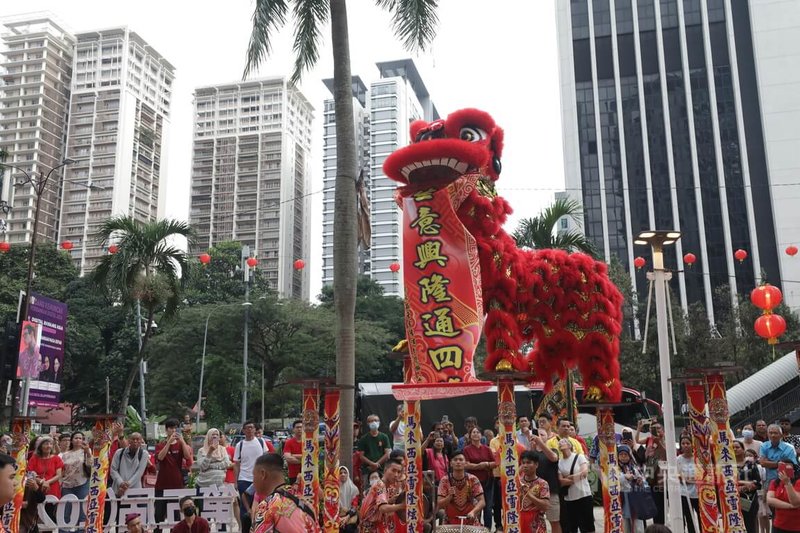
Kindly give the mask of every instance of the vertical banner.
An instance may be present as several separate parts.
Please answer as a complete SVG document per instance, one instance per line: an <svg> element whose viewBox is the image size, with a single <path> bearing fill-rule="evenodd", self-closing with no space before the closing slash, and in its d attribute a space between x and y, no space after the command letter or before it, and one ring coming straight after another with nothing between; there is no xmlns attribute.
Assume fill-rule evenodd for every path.
<svg viewBox="0 0 800 533"><path fill-rule="evenodd" d="M324 485L324 533L334 533L339 531L339 477L338 472L339 468L340 442L340 393L338 389L326 390L324 400L325 436L325 462Z"/></svg>
<svg viewBox="0 0 800 533"><path fill-rule="evenodd" d="M603 501L605 533L621 533L623 525L622 495L620 485L620 472L617 460L615 427L612 408L597 408L597 428L601 477L603 481L601 484Z"/></svg>
<svg viewBox="0 0 800 533"><path fill-rule="evenodd" d="M722 530L728 533L742 533L746 531L739 501L737 465L734 456L732 442L732 433L729 427L729 415L724 378L721 374L714 374L706 376L709 392L709 412L714 459L717 469L716 475L720 494L719 501L719 508L723 519Z"/></svg>
<svg viewBox="0 0 800 533"><path fill-rule="evenodd" d="M320 502L320 485L318 464L319 452L319 384L315 382L305 386L303 390L303 411L302 415L303 427L303 440L301 472L299 478L299 495L315 513L319 514Z"/></svg>
<svg viewBox="0 0 800 533"><path fill-rule="evenodd" d="M100 417L95 420L92 432L92 463L87 504L85 533L103 533L104 514L109 464L108 458L111 442L111 428L114 418L110 416Z"/></svg>
<svg viewBox="0 0 800 533"><path fill-rule="evenodd" d="M12 423L13 454L16 460L14 482L15 491L13 499L3 507L2 526L8 533L18 533L20 517L24 496L24 488L27 470L27 457L29 446L29 438L32 419L14 419Z"/></svg>
<svg viewBox="0 0 800 533"><path fill-rule="evenodd" d="M406 533L422 533L424 524L423 474L423 462L421 444L422 439L421 422L421 406L419 401L409 400L404 404L406 430L405 431L406 471Z"/></svg>
<svg viewBox="0 0 800 533"><path fill-rule="evenodd" d="M26 324L38 325L39 342L35 345L36 367L35 375L31 375L30 368L27 375L32 380L30 389L29 402L30 406L51 407L58 407L60 399L61 384L64 365L64 355L68 309L67 304L40 295L32 291L27 320L23 325L21 342L26 342ZM20 365L23 360L22 348L20 354ZM25 356L33 355L27 352Z"/></svg>
<svg viewBox="0 0 800 533"><path fill-rule="evenodd" d="M572 401L570 402L567 395L567 380L563 379L558 379L551 390L543 396L534 415L537 420L542 416L549 417L554 427L557 426L557 422L559 418L566 418L578 421L577 401L574 386L572 392ZM569 412L569 403L574 406L572 416Z"/></svg>
<svg viewBox="0 0 800 533"><path fill-rule="evenodd" d="M516 444L516 410L513 380L500 378L498 382L498 406L500 441L501 445L500 480L502 496L502 521L505 533L520 533L520 512L521 500L519 492L519 459Z"/></svg>
<svg viewBox="0 0 800 533"><path fill-rule="evenodd" d="M699 527L703 533L715 533L718 529L718 523L719 511L715 483L713 457L711 449L710 428L708 420L704 412L706 400L704 383L697 384L687 383L686 387L695 465L695 476L697 488L699 509Z"/></svg>

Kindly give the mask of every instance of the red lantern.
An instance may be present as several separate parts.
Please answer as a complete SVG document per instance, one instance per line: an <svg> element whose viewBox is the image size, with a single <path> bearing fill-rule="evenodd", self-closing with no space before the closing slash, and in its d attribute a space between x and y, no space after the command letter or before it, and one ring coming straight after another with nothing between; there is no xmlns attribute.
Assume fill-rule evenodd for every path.
<svg viewBox="0 0 800 533"><path fill-rule="evenodd" d="M692 266L696 261L696 256L692 253L688 253L684 255L684 261L687 265Z"/></svg>
<svg viewBox="0 0 800 533"><path fill-rule="evenodd" d="M394 262L390 264L389 268L391 272L396 273L400 270L400 265L398 262Z"/></svg>
<svg viewBox="0 0 800 533"><path fill-rule="evenodd" d="M743 249L739 249L735 251L734 256L740 263L744 261L748 256L747 252Z"/></svg>
<svg viewBox="0 0 800 533"><path fill-rule="evenodd" d="M74 246L72 242L68 240L66 240L61 243L61 248L67 251L70 251Z"/></svg>
<svg viewBox="0 0 800 533"><path fill-rule="evenodd" d="M634 259L634 266L638 269L640 269L644 267L646 263L646 261L643 257L639 256Z"/></svg>
<svg viewBox="0 0 800 533"><path fill-rule="evenodd" d="M301 259L298 259L294 261L293 265L295 270L302 270L305 266L305 261Z"/></svg>
<svg viewBox="0 0 800 533"><path fill-rule="evenodd" d="M10 249L10 244L7 242L3 241L1 242L0 243L0 253L7 253Z"/></svg>
<svg viewBox="0 0 800 533"><path fill-rule="evenodd" d="M763 338L767 339L769 344L777 344L777 337L781 336L786 331L786 322L782 316L775 314L764 314L755 321L754 328L756 333Z"/></svg>
<svg viewBox="0 0 800 533"><path fill-rule="evenodd" d="M204 265L205 265L209 264L211 260L211 256L208 253L204 253L199 255L199 261Z"/></svg>
<svg viewBox="0 0 800 533"><path fill-rule="evenodd" d="M113 255L114 254L118 252L119 248L117 245L113 244L108 247L108 249L109 253Z"/></svg>
<svg viewBox="0 0 800 533"><path fill-rule="evenodd" d="M257 265L258 261L255 257L251 257L246 260L246 264L251 268L253 268Z"/></svg>
<svg viewBox="0 0 800 533"><path fill-rule="evenodd" d="M768 312L778 306L782 300L782 294L779 288L768 283L757 287L751 292L751 302L757 307Z"/></svg>
<svg viewBox="0 0 800 533"><path fill-rule="evenodd" d="M798 247L793 245L789 245L785 250L786 254L793 257L794 256L798 253Z"/></svg>

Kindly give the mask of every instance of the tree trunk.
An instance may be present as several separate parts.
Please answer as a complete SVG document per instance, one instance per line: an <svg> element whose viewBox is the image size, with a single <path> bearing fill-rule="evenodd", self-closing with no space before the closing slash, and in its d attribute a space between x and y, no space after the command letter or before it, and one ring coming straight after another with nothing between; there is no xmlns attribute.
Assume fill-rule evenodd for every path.
<svg viewBox="0 0 800 533"><path fill-rule="evenodd" d="M124 416L127 412L127 407L128 407L133 384L138 374L139 366L143 359L148 340L150 335L154 314L154 310L148 310L148 320L142 340L141 348L135 360L136 362L132 367L126 380L126 383L122 394L119 413ZM139 416L143 416L141 412Z"/></svg>
<svg viewBox="0 0 800 533"><path fill-rule="evenodd" d="M346 0L331 0L330 6L334 73L334 92L337 145L337 174L335 184L334 229L334 307L336 314L336 379L338 384L353 388L355 379L355 310L357 279L356 169L357 165L353 108L353 102ZM352 463L354 400L354 389L348 388L340 392L340 426L341 464L351 469Z"/></svg>

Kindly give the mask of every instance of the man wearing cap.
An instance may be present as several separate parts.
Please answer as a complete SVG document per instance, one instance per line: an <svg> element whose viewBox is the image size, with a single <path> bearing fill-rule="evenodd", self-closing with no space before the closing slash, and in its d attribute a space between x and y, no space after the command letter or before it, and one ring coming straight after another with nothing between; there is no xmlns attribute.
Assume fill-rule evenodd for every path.
<svg viewBox="0 0 800 533"><path fill-rule="evenodd" d="M125 515L125 523L128 533L145 533L146 531L143 526L141 520L140 514L136 513L129 513Z"/></svg>

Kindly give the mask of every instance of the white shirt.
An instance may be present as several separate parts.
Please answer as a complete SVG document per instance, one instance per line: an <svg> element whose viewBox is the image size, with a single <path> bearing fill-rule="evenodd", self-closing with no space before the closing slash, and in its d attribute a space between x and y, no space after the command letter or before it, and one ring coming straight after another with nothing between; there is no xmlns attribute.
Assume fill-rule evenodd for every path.
<svg viewBox="0 0 800 533"><path fill-rule="evenodd" d="M569 458L563 458L558 461L559 472L564 476L569 476L571 470L573 475L580 472L582 465L588 464L588 460L584 454L576 455L574 451ZM588 477L583 478L575 481L569 487L567 496L565 498L566 501L574 501L592 495L591 488L589 484ZM574 468L572 468L573 460L577 457Z"/></svg>
<svg viewBox="0 0 800 533"><path fill-rule="evenodd" d="M393 448L396 450L405 450L405 440L406 426L405 422L401 420L398 424L396 430L393 434Z"/></svg>
<svg viewBox="0 0 800 533"><path fill-rule="evenodd" d="M681 454L677 458L677 469L682 478L680 486L681 490L681 496L690 498L691 499L698 499L696 480L696 471L693 457L687 458Z"/></svg>
<svg viewBox="0 0 800 533"><path fill-rule="evenodd" d="M239 471L238 480L253 482L253 471L257 458L261 456L268 449L256 438L249 441L245 440L240 441L235 447L234 462L239 463Z"/></svg>

